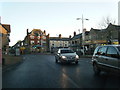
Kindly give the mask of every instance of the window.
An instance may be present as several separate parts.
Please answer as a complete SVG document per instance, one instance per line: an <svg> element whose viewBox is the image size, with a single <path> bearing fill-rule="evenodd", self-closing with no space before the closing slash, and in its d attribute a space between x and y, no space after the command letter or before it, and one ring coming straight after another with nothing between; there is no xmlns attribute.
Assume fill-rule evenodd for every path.
<svg viewBox="0 0 120 90"><path fill-rule="evenodd" d="M71 50L61 50L61 53L75 53Z"/></svg>
<svg viewBox="0 0 120 90"><path fill-rule="evenodd" d="M109 47L107 52L107 56L115 58L118 58L118 54L117 50L113 47Z"/></svg>
<svg viewBox="0 0 120 90"><path fill-rule="evenodd" d="M98 53L96 54L101 55L106 55L106 53L107 47L101 47L98 51Z"/></svg>
<svg viewBox="0 0 120 90"><path fill-rule="evenodd" d="M117 47L119 51L120 53L120 47Z"/></svg>
<svg viewBox="0 0 120 90"><path fill-rule="evenodd" d="M34 44L34 41L31 41L31 44Z"/></svg>
<svg viewBox="0 0 120 90"><path fill-rule="evenodd" d="M38 44L40 44L40 41L37 41Z"/></svg>
<svg viewBox="0 0 120 90"><path fill-rule="evenodd" d="M67 47L67 44L65 44L65 47Z"/></svg>

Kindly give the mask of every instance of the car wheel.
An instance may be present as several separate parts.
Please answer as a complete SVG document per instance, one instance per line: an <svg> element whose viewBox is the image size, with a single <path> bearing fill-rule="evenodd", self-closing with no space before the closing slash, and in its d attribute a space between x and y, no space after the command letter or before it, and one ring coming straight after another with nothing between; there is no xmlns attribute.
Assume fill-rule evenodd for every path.
<svg viewBox="0 0 120 90"><path fill-rule="evenodd" d="M78 61L76 61L75 64L78 64Z"/></svg>
<svg viewBox="0 0 120 90"><path fill-rule="evenodd" d="M99 75L101 71L98 67L98 66L95 62L93 65L93 68L95 75Z"/></svg>
<svg viewBox="0 0 120 90"><path fill-rule="evenodd" d="M58 63L58 61L59 60L55 59L55 62Z"/></svg>

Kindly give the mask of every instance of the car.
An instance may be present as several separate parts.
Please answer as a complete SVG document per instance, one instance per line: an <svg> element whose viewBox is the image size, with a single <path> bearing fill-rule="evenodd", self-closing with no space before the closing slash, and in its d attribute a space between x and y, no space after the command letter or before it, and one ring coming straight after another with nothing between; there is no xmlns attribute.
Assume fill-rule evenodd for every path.
<svg viewBox="0 0 120 90"><path fill-rule="evenodd" d="M92 61L93 69L96 75L100 74L101 70L102 71L114 73L120 74L120 45L106 45L102 46L98 46L94 51L94 53L92 57Z"/></svg>
<svg viewBox="0 0 120 90"><path fill-rule="evenodd" d="M70 63L75 62L73 63L78 64L79 58L80 57L76 54L77 53L72 50L68 48L61 48L59 49L58 50L55 55L55 62L58 63L58 62L65 63Z"/></svg>

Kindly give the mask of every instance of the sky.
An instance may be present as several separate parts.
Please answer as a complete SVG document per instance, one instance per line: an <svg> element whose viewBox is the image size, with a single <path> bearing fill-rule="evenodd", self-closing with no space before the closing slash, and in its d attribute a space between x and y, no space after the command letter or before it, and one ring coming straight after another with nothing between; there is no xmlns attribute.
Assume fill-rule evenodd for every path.
<svg viewBox="0 0 120 90"><path fill-rule="evenodd" d="M11 39L10 46L11 46L15 44L18 40L22 40L25 38L26 34L26 30L29 29L29 32L33 30L34 29L41 29L42 31L46 30L47 35L49 33L51 37L54 37L60 35L58 34L62 34L63 37L69 37L69 35L72 35L73 37L73 33L75 30L78 35L79 31L82 32L82 20L76 20L76 18L82 18L82 14L84 19L90 19L88 20L84 20L84 29L85 27L88 31L92 28L99 28L99 25L105 17L109 17L115 20L117 26L118 18L118 2L119 0L95 0L76 0L72 1L72 0L67 1L57 0L49 0L51 1L46 0L42 1L36 0L28 0L24 1L20 0L21 1L9 0L1 0L0 3L0 9L1 23L4 24L10 24L11 26L10 41Z"/></svg>

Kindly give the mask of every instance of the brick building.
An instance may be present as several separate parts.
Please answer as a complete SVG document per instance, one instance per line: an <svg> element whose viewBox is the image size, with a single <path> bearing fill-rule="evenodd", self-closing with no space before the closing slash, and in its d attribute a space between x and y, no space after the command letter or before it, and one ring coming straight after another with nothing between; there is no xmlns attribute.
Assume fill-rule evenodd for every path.
<svg viewBox="0 0 120 90"><path fill-rule="evenodd" d="M26 50L29 52L46 52L47 51L47 47L46 38L47 37L45 29L44 31L43 31L39 29L33 29L30 33L27 28L27 35L23 41L23 46L25 46Z"/></svg>

